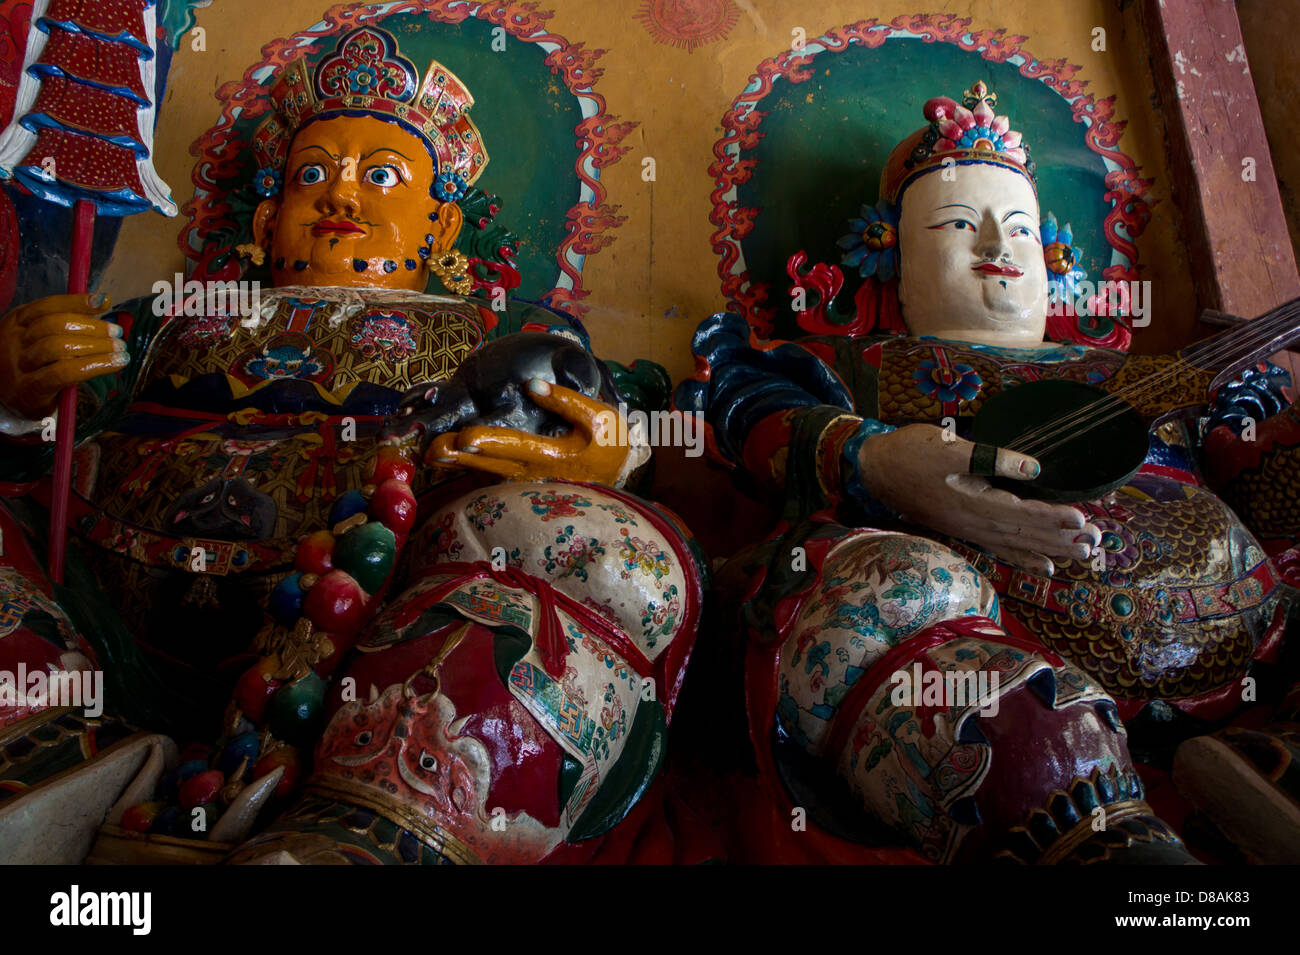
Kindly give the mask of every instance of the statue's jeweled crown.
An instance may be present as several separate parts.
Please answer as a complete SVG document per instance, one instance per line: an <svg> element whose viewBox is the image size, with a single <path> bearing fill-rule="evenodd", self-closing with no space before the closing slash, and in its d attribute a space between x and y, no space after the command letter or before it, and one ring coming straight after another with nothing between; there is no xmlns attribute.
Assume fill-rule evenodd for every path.
<svg viewBox="0 0 1300 955"><path fill-rule="evenodd" d="M261 124L253 136L253 146L260 168L282 174L292 137L307 121L335 115L367 115L397 123L424 140L437 159L439 199L453 200L480 176L489 160L479 132L469 115L474 100L463 82L436 60L430 62L421 81L413 63L399 53L394 37L382 29L364 26L342 36L333 51L322 58L313 71L303 57L288 65L269 94L276 111Z"/></svg>
<svg viewBox="0 0 1300 955"><path fill-rule="evenodd" d="M923 114L930 124L905 138L891 153L881 176L880 196L894 206L905 189L920 176L951 161L958 164L985 163L1005 166L1023 175L1036 187L1035 169L1020 133L1011 129L1009 118L994 114L998 99L982 80L964 92L961 104L948 97L935 97L924 103Z"/></svg>

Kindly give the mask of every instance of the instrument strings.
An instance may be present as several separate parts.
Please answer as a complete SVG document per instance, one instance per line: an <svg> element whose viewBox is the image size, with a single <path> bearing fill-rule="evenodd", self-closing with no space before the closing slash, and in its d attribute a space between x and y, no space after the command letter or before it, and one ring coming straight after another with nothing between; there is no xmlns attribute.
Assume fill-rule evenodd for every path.
<svg viewBox="0 0 1300 955"><path fill-rule="evenodd" d="M1300 315L1300 300L1294 300L1281 306L1270 315L1242 326L1240 336L1233 330L1188 348L1185 352L1196 364L1179 355L1170 362L1168 368L1140 381L1099 398L1081 408L1029 430L1021 435L1008 447L1019 452L1040 455L1050 453L1078 435L1099 426L1131 410L1129 399L1158 389L1171 379L1186 370L1221 363L1226 366L1249 355L1285 332L1293 319Z"/></svg>
<svg viewBox="0 0 1300 955"><path fill-rule="evenodd" d="M1072 439L1075 435L1099 426L1129 410L1128 399L1159 388L1172 377L1196 366L1181 356L1176 356L1166 369L1130 386L1104 396L1077 410L1023 433L1010 448L1026 452L1032 449L1041 454L1053 450ZM1285 328L1297 302L1292 302L1279 308L1273 315L1241 328L1248 333L1239 340L1232 332L1215 338L1189 349L1189 357L1195 358L1198 364L1213 364L1238 352L1237 359L1247 356L1278 336L1279 331ZM1045 441L1064 433L1064 439L1043 445ZM1097 417L1097 411L1110 410L1104 417Z"/></svg>
<svg viewBox="0 0 1300 955"><path fill-rule="evenodd" d="M1043 455L1059 448L1077 436L1113 420L1131 409L1129 400L1162 387L1166 381L1187 370L1199 370L1197 365L1177 355L1165 369L1141 381L1100 398L1077 410L1024 433L1010 447L1021 452ZM1213 362L1232 355L1234 346L1245 343L1246 347L1239 353L1238 358L1248 355L1275 337L1271 334L1257 335L1239 342L1224 342L1195 355L1202 362Z"/></svg>
<svg viewBox="0 0 1300 955"><path fill-rule="evenodd" d="M1032 429L1039 432L1032 444L1037 445L1047 438L1065 432L1065 437L1045 447L1044 451L1054 450L1074 437L1069 432L1072 425L1087 418L1096 408L1110 406L1110 414L1090 421L1074 433L1082 433L1117 417L1129 409L1127 398L1138 396L1149 390L1161 387L1166 381L1185 370L1195 370L1207 364L1213 366L1221 362L1225 368L1257 351L1263 346L1285 336L1280 332L1287 328L1295 311L1289 302L1267 318L1258 321L1258 325L1239 341L1230 335L1220 336L1196 346L1192 363L1177 355L1166 370L1154 374L1145 380L1108 395L1077 411L1047 424L1046 428Z"/></svg>

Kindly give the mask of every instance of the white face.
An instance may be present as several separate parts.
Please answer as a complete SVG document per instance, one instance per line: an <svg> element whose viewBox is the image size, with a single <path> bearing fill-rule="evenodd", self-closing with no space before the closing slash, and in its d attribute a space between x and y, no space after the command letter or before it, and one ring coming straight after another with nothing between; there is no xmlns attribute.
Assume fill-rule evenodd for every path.
<svg viewBox="0 0 1300 955"><path fill-rule="evenodd" d="M1042 344L1045 331L1048 281L1039 232L1039 206L1032 186L1023 176L1011 170L981 162L927 173L905 190L899 222L900 286L903 317L911 334L1018 347Z"/></svg>

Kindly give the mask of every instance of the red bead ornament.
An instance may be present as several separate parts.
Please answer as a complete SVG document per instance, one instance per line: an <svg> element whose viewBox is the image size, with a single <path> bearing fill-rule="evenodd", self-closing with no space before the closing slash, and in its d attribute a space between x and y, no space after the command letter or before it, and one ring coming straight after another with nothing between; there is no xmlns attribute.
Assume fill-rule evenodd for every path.
<svg viewBox="0 0 1300 955"><path fill-rule="evenodd" d="M235 686L234 695L235 703L248 719L259 725L264 719L267 701L283 683L271 678L276 668L273 658L264 658L241 675Z"/></svg>
<svg viewBox="0 0 1300 955"><path fill-rule="evenodd" d="M417 507L415 498L409 484L398 479L388 479L379 484L371 500L368 512L372 519L377 520L394 533L399 540L404 540L409 533L415 522Z"/></svg>
<svg viewBox="0 0 1300 955"><path fill-rule="evenodd" d="M379 485L390 479L409 485L414 477L414 466L410 459L397 447L390 445L385 445L380 447L376 453L374 466L368 483Z"/></svg>
<svg viewBox="0 0 1300 955"><path fill-rule="evenodd" d="M321 578L308 592L303 605L303 612L318 630L350 635L358 631L365 619L366 595L358 582L348 574L340 570L332 570Z"/></svg>
<svg viewBox="0 0 1300 955"><path fill-rule="evenodd" d="M369 597L357 578L333 563L339 540L331 530L319 530L300 539L294 556L303 595L300 613L334 645L330 656L314 664L309 680L327 680L353 644L369 613ZM374 454L370 480L359 492L366 508L363 516L347 518L352 538L351 555L352 565L359 560L371 571L369 558L374 547L386 551L384 567L391 570L413 527L417 514L417 503L411 487L415 472L412 458L396 445L383 445ZM242 674L235 687L234 701L242 713L255 723L275 722L276 704L284 702L278 694L285 686L271 677L278 667L278 659L270 655ZM254 765L254 776L259 778L283 763L286 775L277 788L277 795L286 796L294 787L302 771L298 751L281 747L271 751ZM208 795L194 782L190 799ZM383 579L367 580L378 592ZM358 546L362 539L373 546L369 548ZM284 728L277 730L271 728L282 740ZM219 778L212 799L223 783Z"/></svg>
<svg viewBox="0 0 1300 955"><path fill-rule="evenodd" d="M198 774L185 781L181 786L179 792L179 799L181 806L187 809L214 802L226 780L219 770L209 770Z"/></svg>
<svg viewBox="0 0 1300 955"><path fill-rule="evenodd" d="M295 564L296 569L305 574L309 573L323 576L333 569L332 557L335 541L334 535L328 530L320 530L308 535L301 539L298 545Z"/></svg>
<svg viewBox="0 0 1300 955"><path fill-rule="evenodd" d="M162 809L161 803L152 801L138 804L130 807L123 812L120 822L121 828L136 832L147 832Z"/></svg>

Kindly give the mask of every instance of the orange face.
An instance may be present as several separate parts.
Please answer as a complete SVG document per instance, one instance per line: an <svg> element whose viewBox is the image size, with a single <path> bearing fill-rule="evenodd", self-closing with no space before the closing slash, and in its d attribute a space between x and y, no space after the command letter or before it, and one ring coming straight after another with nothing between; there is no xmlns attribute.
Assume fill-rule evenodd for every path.
<svg viewBox="0 0 1300 955"><path fill-rule="evenodd" d="M430 194L436 172L435 163L422 141L396 124L368 116L330 118L311 123L295 137L287 159L282 195L261 202L253 218L256 243L269 250L274 285L379 287L423 291L429 279L428 259L452 247L463 220L456 204L439 202Z"/></svg>

